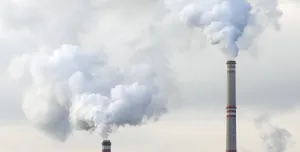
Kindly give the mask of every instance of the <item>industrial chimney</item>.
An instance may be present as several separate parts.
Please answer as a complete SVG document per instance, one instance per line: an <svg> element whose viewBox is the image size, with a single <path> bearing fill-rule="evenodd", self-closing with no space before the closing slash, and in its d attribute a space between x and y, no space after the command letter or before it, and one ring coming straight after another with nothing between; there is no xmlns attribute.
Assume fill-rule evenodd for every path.
<svg viewBox="0 0 300 152"><path fill-rule="evenodd" d="M103 140L102 145L102 152L111 152L111 144L110 140Z"/></svg>
<svg viewBox="0 0 300 152"><path fill-rule="evenodd" d="M236 142L236 74L235 67L236 62L234 61L227 61L227 108L226 106L227 112L227 119L226 124L227 122L226 129L226 152L236 152L237 143Z"/></svg>

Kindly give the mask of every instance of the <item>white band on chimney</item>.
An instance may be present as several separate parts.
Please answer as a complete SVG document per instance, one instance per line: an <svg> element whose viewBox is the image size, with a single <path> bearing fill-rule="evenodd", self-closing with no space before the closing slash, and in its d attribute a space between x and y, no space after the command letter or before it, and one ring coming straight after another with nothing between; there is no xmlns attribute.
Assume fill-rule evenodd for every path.
<svg viewBox="0 0 300 152"><path fill-rule="evenodd" d="M232 112L227 112L227 115L230 115L235 116L237 114Z"/></svg>

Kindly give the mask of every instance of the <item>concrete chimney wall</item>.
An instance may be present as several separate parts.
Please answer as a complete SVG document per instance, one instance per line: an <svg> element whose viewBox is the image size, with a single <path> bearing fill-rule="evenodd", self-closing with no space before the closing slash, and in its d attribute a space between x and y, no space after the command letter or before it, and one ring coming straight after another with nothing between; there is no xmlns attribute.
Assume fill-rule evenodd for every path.
<svg viewBox="0 0 300 152"><path fill-rule="evenodd" d="M234 61L227 61L227 105L226 110L227 110L226 114L227 119L226 120L226 144L226 152L236 152L237 143L236 142L236 68L236 62Z"/></svg>
<svg viewBox="0 0 300 152"><path fill-rule="evenodd" d="M110 140L103 140L102 145L102 152L111 152L111 144Z"/></svg>

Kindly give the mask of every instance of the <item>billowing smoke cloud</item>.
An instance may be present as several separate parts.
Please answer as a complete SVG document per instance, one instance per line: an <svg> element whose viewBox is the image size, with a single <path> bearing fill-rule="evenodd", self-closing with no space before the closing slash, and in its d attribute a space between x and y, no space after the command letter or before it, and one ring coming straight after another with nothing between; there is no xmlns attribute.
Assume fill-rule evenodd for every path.
<svg viewBox="0 0 300 152"><path fill-rule="evenodd" d="M24 100L23 109L28 119L38 128L58 139L64 141L73 130L82 130L100 133L103 138L107 138L110 133L119 127L128 125L132 126L141 125L147 122L147 120L158 120L160 116L167 112L167 94L161 90L164 84L163 79L163 75L158 76L149 64L136 64L126 68L117 68L109 66L104 55L100 53L89 53L82 51L79 47L72 45L64 45L50 53L42 51L36 53L28 54L16 58L11 62L10 71L10 75L14 78L22 81L26 81L26 88L24 94Z"/></svg>
<svg viewBox="0 0 300 152"><path fill-rule="evenodd" d="M201 28L206 36L208 41L212 44L217 45L225 52L227 56L231 58L237 56L240 48L243 49L248 49L256 38L268 25L268 23L273 23L278 25L277 21L282 14L278 9L278 2L273 0L248 1L246 0L212 0L208 1L204 0L165 0L166 6L174 13L178 13L180 17L185 23L191 27L196 27ZM243 37L243 41L239 42L239 39Z"/></svg>
<svg viewBox="0 0 300 152"><path fill-rule="evenodd" d="M261 116L255 120L255 125L258 130L259 130L260 136L264 144L267 151L268 152L285 152L287 149L289 144L293 143L292 141L292 137L291 133L287 130L283 128L281 128L271 123L269 115L263 115Z"/></svg>
<svg viewBox="0 0 300 152"><path fill-rule="evenodd" d="M170 72L167 67L165 50L188 49L186 41L192 41L192 35L199 34L178 24L171 16L165 17L163 5L175 13L178 13L188 25L202 28L207 37L212 42L219 45L226 52L234 56L238 54L238 48L247 49L270 23L276 23L281 14L277 7L277 1L273 0L240 1L228 0L164 0L165 4L160 4L163 1L151 0L36 0L0 0L0 43L5 43L5 48L0 46L3 52L2 60L9 60L12 51L32 52L41 47L57 48L66 43L76 44L82 48L98 49L103 44L109 50L121 50L125 52L136 51L140 52L135 56L139 61L134 61L133 67L127 68L116 68L108 66L102 55L88 55L80 51L75 46L65 45L52 53L43 52L27 54L17 58L11 64L11 75L27 86L24 95L24 103L23 108L28 119L32 121L37 127L54 136L63 140L71 133L74 128L81 130L98 131L104 136L115 128L125 125L138 125L148 118L156 119L165 112L168 90L175 89L170 85L163 85L173 80L163 76ZM139 35L141 31L148 28L158 21L166 24L155 24L158 35L151 39L149 45L141 49L123 46ZM112 116L112 113L121 113L123 107L132 112L131 106L122 103L135 104L138 99L144 99L133 109L141 109L145 104L148 110L136 110L140 114L144 114L143 117L121 114L133 119L124 121L125 117L116 114ZM135 64L142 60L147 60L146 64ZM140 43L146 40L143 38L138 38ZM115 111L113 107L118 107Z"/></svg>
<svg viewBox="0 0 300 152"><path fill-rule="evenodd" d="M256 43L260 40L259 37L270 25L274 27L276 30L280 30L280 25L279 20L283 14L283 13L279 8L279 4L278 0L251 0L250 3L251 3L253 7L251 16L249 18L248 24L244 31L244 32L243 36L239 39L237 43L240 50L252 50L252 51L256 49L257 45Z"/></svg>

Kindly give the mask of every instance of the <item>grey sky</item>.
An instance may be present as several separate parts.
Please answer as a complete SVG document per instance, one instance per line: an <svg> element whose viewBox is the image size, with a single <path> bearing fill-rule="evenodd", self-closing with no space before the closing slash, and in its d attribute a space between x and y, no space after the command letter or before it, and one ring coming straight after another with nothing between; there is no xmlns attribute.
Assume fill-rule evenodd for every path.
<svg viewBox="0 0 300 152"><path fill-rule="evenodd" d="M28 1L23 9L17 9L7 0L0 0L0 73L0 131L0 142L4 144L0 147L0 151L10 152L29 151L41 151L46 152L50 151L67 152L100 151L100 137L83 133L76 133L65 143L59 143L50 139L33 128L25 121L21 106L21 95L20 86L15 82L10 80L7 75L7 68L12 57L27 52L32 52L43 46L55 48L65 43L71 43L80 45L84 48L94 51L102 48L106 51L111 64L120 65L129 61L137 50L124 46L136 38L140 38L137 43L155 42L146 39L147 35L145 29L152 21L158 21L163 11L155 6L154 1L144 0L129 0L125 3L114 0L104 5L99 5L97 0L91 4L78 2L70 6L70 1L46 0L41 1L33 0ZM191 143L190 151L220 151L224 150L225 121L224 117L226 74L225 56L215 47L206 44L199 30L191 30L175 20L169 19L170 24L160 25L153 34L155 38L162 38L156 42L161 49L173 50L167 54L174 77L178 80L177 85L181 97L175 103L185 110L172 110L160 122L137 128L129 128L121 129L112 136L114 151L126 151L130 152L145 151L176 151L186 150L186 144ZM252 125L252 119L261 113L272 113L278 116L276 123L288 128L293 135L295 141L300 142L298 131L300 124L295 122L299 115L300 91L300 64L299 60L300 52L300 17L299 4L284 1L285 5L281 5L284 14L280 22L283 28L279 32L268 28L259 40L257 46L257 50L251 50L247 52L241 52L237 60L237 97L239 110L239 126L239 149L245 149L251 151L263 151L263 146L260 142L257 133ZM300 150L300 145L297 144L287 152L295 152ZM246 143L257 144L257 149ZM65 19L61 16L64 12L68 12ZM213 142L219 146L211 146Z"/></svg>

